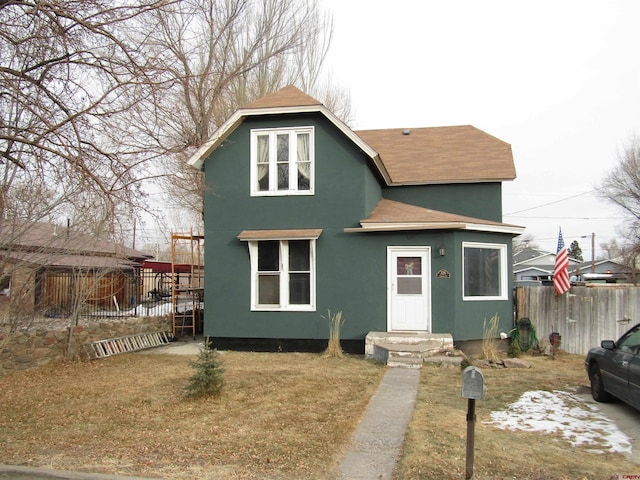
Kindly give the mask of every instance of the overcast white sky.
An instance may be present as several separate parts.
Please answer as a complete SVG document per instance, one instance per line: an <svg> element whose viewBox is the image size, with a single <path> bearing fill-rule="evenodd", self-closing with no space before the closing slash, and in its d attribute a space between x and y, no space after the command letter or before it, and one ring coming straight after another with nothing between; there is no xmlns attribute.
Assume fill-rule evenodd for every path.
<svg viewBox="0 0 640 480"><path fill-rule="evenodd" d="M354 129L418 127L470 124L511 144L518 178L504 184L503 201L504 222L525 226L540 247L553 252L556 248L558 229L561 225L566 245L578 239L586 260L591 257L591 233L595 233L596 244L616 237L616 227L622 223L619 212L590 193L615 163L619 152L633 133L640 135L640 1L634 0L446 0L321 0L334 17L335 32L327 64L334 82L349 91L355 112Z"/></svg>

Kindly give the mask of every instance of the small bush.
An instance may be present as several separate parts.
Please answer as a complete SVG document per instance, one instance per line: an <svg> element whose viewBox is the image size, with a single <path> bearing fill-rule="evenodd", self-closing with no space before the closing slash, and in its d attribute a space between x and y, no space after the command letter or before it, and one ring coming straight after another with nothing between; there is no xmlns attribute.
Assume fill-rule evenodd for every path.
<svg viewBox="0 0 640 480"><path fill-rule="evenodd" d="M218 353L216 349L211 349L208 340L200 350L197 359L189 362L189 366L195 370L194 376L190 377L189 382L185 387L185 393L188 398L198 398L211 396L216 397L221 394L224 384L224 380L223 376L224 370L218 357Z"/></svg>
<svg viewBox="0 0 640 480"><path fill-rule="evenodd" d="M463 372L467 367L472 366L473 366L473 361L468 358L469 357L464 357L461 362L460 367Z"/></svg>
<svg viewBox="0 0 640 480"><path fill-rule="evenodd" d="M522 352L518 339L514 338L512 338L509 345L508 353L508 357L513 358L519 358L522 354Z"/></svg>

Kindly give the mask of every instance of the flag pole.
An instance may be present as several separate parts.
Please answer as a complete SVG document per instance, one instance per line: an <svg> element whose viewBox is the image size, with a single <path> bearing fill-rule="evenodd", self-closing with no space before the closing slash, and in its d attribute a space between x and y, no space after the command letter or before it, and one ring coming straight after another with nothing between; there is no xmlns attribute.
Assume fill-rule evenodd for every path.
<svg viewBox="0 0 640 480"><path fill-rule="evenodd" d="M559 227L558 241L555 262L554 274L553 279L553 283L556 293L554 304L556 325L560 323L560 314L559 297L563 296L571 288L570 281L568 274L568 265L569 263L568 254L562 234L561 227ZM555 354L557 337L560 333L552 331L549 337L550 342L551 354L553 357ZM552 330L555 328L552 324Z"/></svg>

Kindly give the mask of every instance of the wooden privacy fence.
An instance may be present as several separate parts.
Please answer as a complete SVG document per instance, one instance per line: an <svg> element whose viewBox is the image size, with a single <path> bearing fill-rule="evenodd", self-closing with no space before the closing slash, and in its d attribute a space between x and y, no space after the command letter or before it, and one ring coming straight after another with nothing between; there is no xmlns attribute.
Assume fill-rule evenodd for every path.
<svg viewBox="0 0 640 480"><path fill-rule="evenodd" d="M561 336L561 349L570 353L586 354L590 348L597 346L605 339L616 340L630 327L640 322L640 287L620 286L593 287L575 286L561 296L557 296L553 287L516 287L515 302L515 321L528 317L535 328L539 339L548 338L552 332L558 332Z"/></svg>

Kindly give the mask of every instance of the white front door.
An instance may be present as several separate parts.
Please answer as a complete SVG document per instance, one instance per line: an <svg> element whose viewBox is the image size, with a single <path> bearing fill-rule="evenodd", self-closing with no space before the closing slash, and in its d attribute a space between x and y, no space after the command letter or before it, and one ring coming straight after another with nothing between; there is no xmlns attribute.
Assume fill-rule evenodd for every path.
<svg viewBox="0 0 640 480"><path fill-rule="evenodd" d="M388 321L388 331L431 331L430 252L430 247L388 247Z"/></svg>

